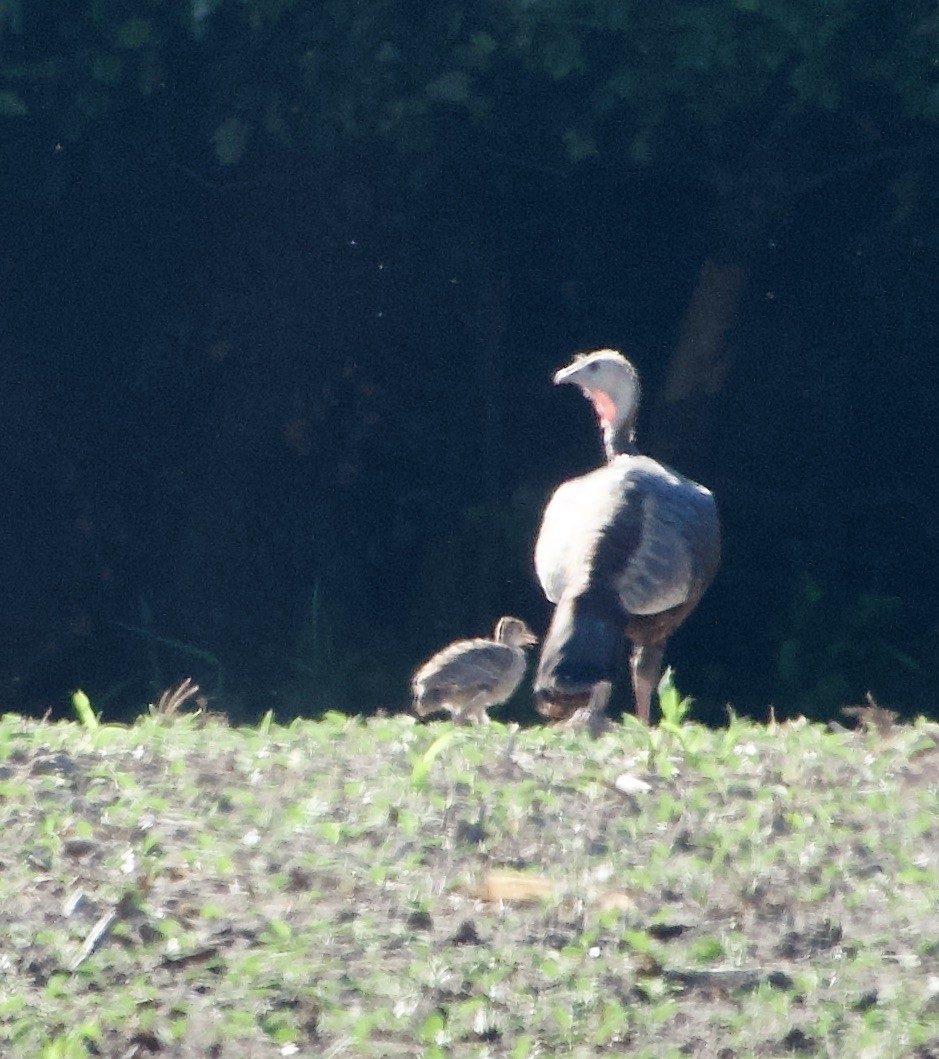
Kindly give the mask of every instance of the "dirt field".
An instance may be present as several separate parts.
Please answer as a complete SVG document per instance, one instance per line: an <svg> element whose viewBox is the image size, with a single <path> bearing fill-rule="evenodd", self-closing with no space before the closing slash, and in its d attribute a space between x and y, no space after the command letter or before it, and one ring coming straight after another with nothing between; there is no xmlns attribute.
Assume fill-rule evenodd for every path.
<svg viewBox="0 0 939 1059"><path fill-rule="evenodd" d="M598 740L550 729L457 728L396 717L362 723L331 715L321 721L236 730L204 717L146 718L131 728L39 724L8 715L0 724L0 1055L30 1059L170 1057L535 1056L808 1056L937 1059L939 1050L939 726L928 724L851 732L801 723L768 727L737 721L717 732L692 725L646 731L629 718Z"/></svg>

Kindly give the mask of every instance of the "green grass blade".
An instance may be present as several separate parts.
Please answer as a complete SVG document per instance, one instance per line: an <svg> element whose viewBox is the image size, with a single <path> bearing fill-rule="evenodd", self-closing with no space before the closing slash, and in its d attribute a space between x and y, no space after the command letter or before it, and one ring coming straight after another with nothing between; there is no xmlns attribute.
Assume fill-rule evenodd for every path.
<svg viewBox="0 0 939 1059"><path fill-rule="evenodd" d="M428 749L416 762L412 770L411 777L412 784L417 790L425 786L434 762L439 755L452 744L456 737L456 730L451 728L432 743Z"/></svg>

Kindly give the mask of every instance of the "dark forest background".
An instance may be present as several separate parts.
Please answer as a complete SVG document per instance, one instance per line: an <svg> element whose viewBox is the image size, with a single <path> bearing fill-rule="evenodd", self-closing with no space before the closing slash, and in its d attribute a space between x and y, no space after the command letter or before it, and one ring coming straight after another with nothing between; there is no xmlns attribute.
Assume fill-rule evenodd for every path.
<svg viewBox="0 0 939 1059"><path fill-rule="evenodd" d="M696 697L698 717L719 722L728 702L740 713L830 717L870 691L883 707L937 716L939 430L939 16L934 5L744 0L632 6L619 0L418 4L371 2L87 0L73 5L0 3L0 483L0 710L64 713L77 685L110 717L128 717L187 674L234 718L405 708L411 669L452 638L486 633L501 613L517 613L543 632L550 613L532 574L531 550L542 507L555 484L598 463L602 454L588 404L549 379L574 351L610 345L630 355L643 377L640 445L713 488L722 510L726 554L719 579L669 649L680 688ZM512 711L531 717L524 694Z"/></svg>

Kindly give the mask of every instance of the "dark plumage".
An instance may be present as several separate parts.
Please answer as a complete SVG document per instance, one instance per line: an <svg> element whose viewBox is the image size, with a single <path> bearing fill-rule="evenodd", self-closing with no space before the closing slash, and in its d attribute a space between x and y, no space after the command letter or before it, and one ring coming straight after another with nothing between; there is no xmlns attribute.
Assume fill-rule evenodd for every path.
<svg viewBox="0 0 939 1059"><path fill-rule="evenodd" d="M637 716L648 724L652 692L659 680L666 641L699 601L717 571L720 554L720 532L715 501L708 490L635 450L634 428L639 396L638 378L631 364L614 350L601 350L577 358L554 376L555 383L575 383L591 401L597 413L608 458L607 465L559 485L546 508L535 550L536 572L548 599L557 605L543 646L535 682L536 706L550 717L566 717L587 706L591 716L604 710L614 677L623 633L632 643L631 669Z"/></svg>
<svg viewBox="0 0 939 1059"><path fill-rule="evenodd" d="M507 700L516 689L525 671L525 649L538 641L523 620L512 617L503 617L497 622L492 640L480 638L458 641L441 650L419 668L412 679L414 711L420 716L442 710L451 711L455 723L488 723L486 709Z"/></svg>

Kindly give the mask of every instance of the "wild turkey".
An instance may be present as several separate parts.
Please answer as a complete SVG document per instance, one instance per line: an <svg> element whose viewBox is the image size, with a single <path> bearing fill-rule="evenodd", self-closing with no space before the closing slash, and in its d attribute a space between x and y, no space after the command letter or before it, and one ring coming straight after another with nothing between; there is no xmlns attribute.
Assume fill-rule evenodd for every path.
<svg viewBox="0 0 939 1059"><path fill-rule="evenodd" d="M666 640L698 603L716 573L720 556L720 532L716 505L710 491L636 451L634 430L639 398L639 381L632 364L616 351L605 349L581 356L555 374L553 382L576 384L593 404L602 432L608 461L605 466L559 485L546 507L535 550L536 573L546 595L556 606L542 650L535 682L536 706L544 716L566 718L580 710L592 726L605 708L614 677L623 633L632 642L631 671L637 716L648 725L652 693L659 680Z"/></svg>
<svg viewBox="0 0 939 1059"><path fill-rule="evenodd" d="M487 708L505 702L516 689L525 671L525 649L538 641L522 619L507 616L498 619L492 640L480 638L457 641L440 651L418 669L412 680L414 711L421 717L443 709L452 712L454 723L488 723Z"/></svg>

